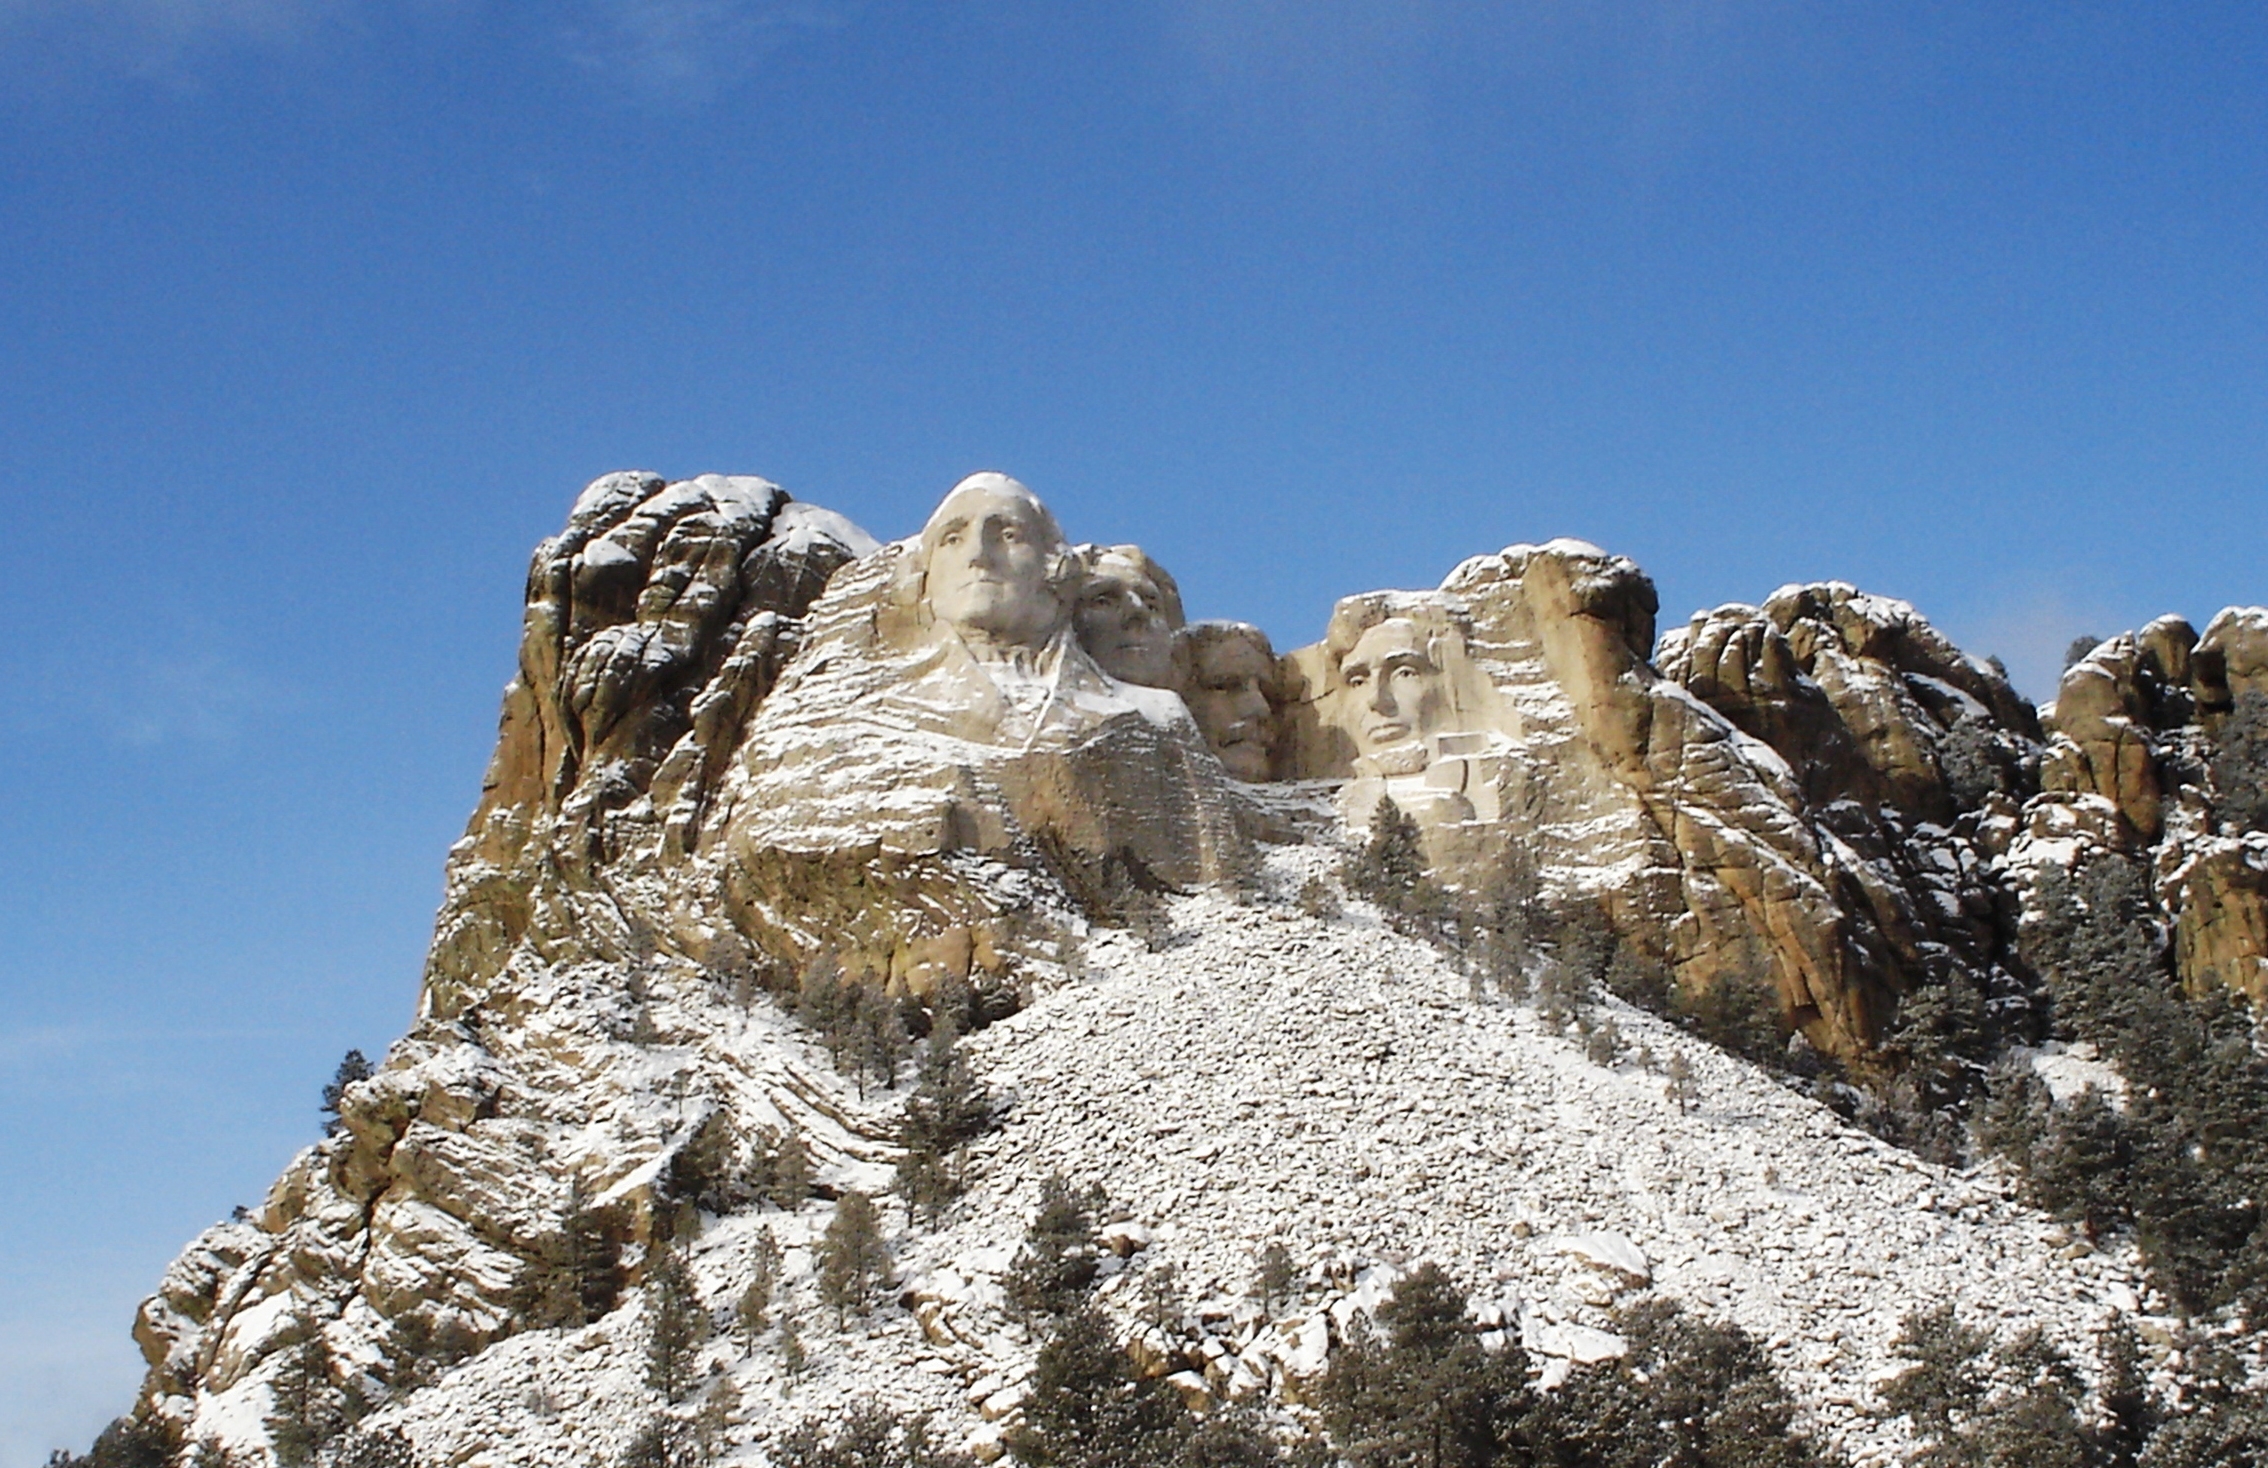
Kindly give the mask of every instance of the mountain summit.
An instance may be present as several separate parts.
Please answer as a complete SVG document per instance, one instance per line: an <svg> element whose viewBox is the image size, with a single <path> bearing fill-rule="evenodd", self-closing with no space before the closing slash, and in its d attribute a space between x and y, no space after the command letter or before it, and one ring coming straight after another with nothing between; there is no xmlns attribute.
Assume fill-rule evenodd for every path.
<svg viewBox="0 0 2268 1468"><path fill-rule="evenodd" d="M2105 1331L2138 1331L2162 1387L2192 1371L2202 1339L2247 1343L2268 1237L2251 1190L2268 1117L2183 1107L2267 1094L2246 1008L2268 991L2268 609L2226 611L2201 634L2170 617L2081 652L2044 715L1905 604L1828 582L1702 613L1657 638L1654 587L1631 561L1567 539L1473 556L1431 590L1347 596L1318 643L1283 654L1254 626L1185 620L1173 578L1137 547L1075 544L1031 490L997 472L964 479L917 534L888 544L758 478L619 473L594 481L530 565L523 642L478 809L455 847L414 1024L367 1077L343 1077L334 1132L296 1158L261 1206L192 1242L135 1321L150 1375L97 1461L472 1465L1043 1460L1083 1329L1125 1366L1120 1395L1275 1443L1330 1438L1347 1414L1346 1372L1421 1339L1411 1303L1445 1273L1482 1358L1517 1364L1503 1389L1568 1415L1604 1382L1668 1391L1648 1363L1666 1310L1739 1342L1788 1394L1781 1425L1825 1455L1889 1465L1964 1427L1908 1409L1920 1318L2049 1353L2106 1403ZM2081 1200L2053 1167L2085 1125L2139 1161ZM861 1458L841 1434L921 1417L923 1432Z"/></svg>

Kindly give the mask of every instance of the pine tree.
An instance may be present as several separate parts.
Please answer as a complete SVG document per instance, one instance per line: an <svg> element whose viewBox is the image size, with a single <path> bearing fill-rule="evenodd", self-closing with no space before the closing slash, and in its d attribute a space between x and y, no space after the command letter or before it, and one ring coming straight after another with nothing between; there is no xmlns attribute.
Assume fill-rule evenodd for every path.
<svg viewBox="0 0 2268 1468"><path fill-rule="evenodd" d="M322 1088L320 1109L327 1119L324 1126L326 1136L336 1135L342 1125L341 1108L345 1091L349 1086L368 1079L374 1074L374 1068L359 1049L349 1049L340 1063L331 1081Z"/></svg>
<svg viewBox="0 0 2268 1468"><path fill-rule="evenodd" d="M1740 964L1715 976L1713 981L1699 991L1680 989L1672 997L1672 1010L1690 1031L1720 1048L1767 1067L1783 1067L1787 1041L1778 998L1768 978L1754 968Z"/></svg>
<svg viewBox="0 0 2268 1468"><path fill-rule="evenodd" d="M1297 1282L1297 1273L1289 1252L1280 1241L1271 1241L1260 1254L1252 1294L1264 1310L1273 1316L1292 1302Z"/></svg>
<svg viewBox="0 0 2268 1468"><path fill-rule="evenodd" d="M814 1169L808 1146L801 1132L791 1129L782 1139L770 1161L769 1174L763 1189L765 1201L785 1212L797 1212L812 1194Z"/></svg>
<svg viewBox="0 0 2268 1468"><path fill-rule="evenodd" d="M808 1420L771 1443L768 1456L775 1468L974 1468L973 1459L942 1448L934 1440L925 1415L901 1422L878 1407L862 1404L832 1423Z"/></svg>
<svg viewBox="0 0 2268 1468"><path fill-rule="evenodd" d="M2124 1112L2097 1103L2049 1110L2040 1125L2041 1144L2017 1159L2032 1199L2090 1227L2130 1228L2154 1279L2188 1313L2244 1299L2268 1306L2268 1061L2252 1048L2252 1017L2222 990L2185 999L2176 985L2147 870L2132 858L2098 854L2071 876L2051 869L2034 888L2035 916L2022 935L2025 956L2046 975L2061 1032L2096 1044L2128 1082Z"/></svg>
<svg viewBox="0 0 2268 1468"><path fill-rule="evenodd" d="M745 1353L753 1353L756 1339L768 1325L772 1304L777 1293L782 1260L781 1250L770 1227L759 1228L752 1252L750 1280L735 1306L735 1318L742 1335Z"/></svg>
<svg viewBox="0 0 2268 1468"><path fill-rule="evenodd" d="M1585 998L1578 971L1555 955L1544 963L1538 978L1536 993L1536 1011L1539 1020L1547 1032L1555 1036L1562 1035L1570 1022L1579 1015Z"/></svg>
<svg viewBox="0 0 2268 1468"><path fill-rule="evenodd" d="M957 1048L957 1029L948 1016L939 1016L925 1046L918 1083L905 1108L898 1138L905 1152L898 1169L897 1183L911 1224L919 1212L934 1225L964 1186L966 1147L992 1126L991 1103Z"/></svg>
<svg viewBox="0 0 2268 1468"><path fill-rule="evenodd" d="M1820 1461L1816 1448L1792 1429L1796 1404L1759 1344L1736 1326L1693 1320L1672 1303L1655 1299L1622 1314L1616 1325L1629 1344L1623 1358L1579 1374L1520 1421L1518 1430L1541 1462L1598 1468L1805 1468Z"/></svg>
<svg viewBox="0 0 2268 1468"><path fill-rule="evenodd" d="M129 1415L114 1420L102 1430L85 1456L75 1456L64 1450L55 1450L46 1468L168 1468L181 1446L178 1434L163 1423Z"/></svg>
<svg viewBox="0 0 2268 1468"><path fill-rule="evenodd" d="M839 1318L848 1313L864 1314L879 1291L887 1287L892 1276L889 1253L882 1235L879 1212L866 1193L846 1189L836 1206L835 1213L823 1236L818 1255L818 1273L821 1298L836 1309Z"/></svg>
<svg viewBox="0 0 2268 1468"><path fill-rule="evenodd" d="M647 1420L626 1448L617 1468L682 1468L679 1453L674 1451L677 1424L666 1416L657 1414Z"/></svg>
<svg viewBox="0 0 2268 1468"><path fill-rule="evenodd" d="M2192 1343L2185 1353L2189 1382L2185 1385L2180 1412L2159 1422L2137 1460L2139 1468L2257 1468L2268 1463L2268 1388L2250 1381L2244 1363L2227 1350Z"/></svg>
<svg viewBox="0 0 2268 1468"><path fill-rule="evenodd" d="M1126 1354L1115 1342L1106 1321L1089 1305L1065 1315L1039 1352L1020 1424L1008 1435L1007 1448L1017 1463L1042 1468L1172 1468L1193 1428L1174 1391L1161 1380L1138 1379Z"/></svg>
<svg viewBox="0 0 2268 1468"><path fill-rule="evenodd" d="M2098 1353L2102 1367L2097 1392L2102 1419L2092 1432L2094 1460L2103 1468L2134 1468L2164 1418L2150 1392L2135 1332L2125 1317L2117 1317L2098 1339Z"/></svg>
<svg viewBox="0 0 2268 1468"><path fill-rule="evenodd" d="M1388 796L1382 795L1372 814L1370 834L1363 849L1350 860L1343 875L1346 887L1375 904L1386 914L1390 924L1398 930L1438 940L1448 935L1454 917L1447 896L1427 872L1418 825Z"/></svg>
<svg viewBox="0 0 2268 1468"><path fill-rule="evenodd" d="M1518 1461L1509 1454L1530 1404L1524 1354L1515 1343L1494 1354L1482 1348L1460 1292L1439 1265L1426 1263L1400 1281L1376 1315L1383 1337L1356 1338L1333 1361L1318 1392L1323 1430L1340 1454L1359 1468L1489 1468Z"/></svg>
<svg viewBox="0 0 2268 1468"><path fill-rule="evenodd" d="M347 1426L338 1393L331 1379L329 1352L318 1322L301 1315L292 1327L297 1339L279 1353L279 1367L270 1385L271 1409L268 1424L279 1462L289 1468L313 1463L320 1448Z"/></svg>
<svg viewBox="0 0 2268 1468"><path fill-rule="evenodd" d="M1697 1107L1700 1097L1700 1088L1690 1063L1682 1052L1673 1051L1666 1065L1666 1082L1665 1095L1678 1106L1681 1114L1689 1114Z"/></svg>
<svg viewBox="0 0 2268 1468"><path fill-rule="evenodd" d="M700 1349L710 1334L711 1317L700 1305L679 1248L663 1246L657 1241L647 1274L647 1300L650 1318L646 1367L646 1383L672 1405L683 1399L693 1384Z"/></svg>
<svg viewBox="0 0 2268 1468"><path fill-rule="evenodd" d="M1095 1212L1106 1202L1099 1186L1077 1191L1058 1173L1043 1181L1039 1205L1020 1251L1002 1280L1010 1306L1026 1317L1064 1313L1078 1304L1100 1268Z"/></svg>
<svg viewBox="0 0 2268 1468"><path fill-rule="evenodd" d="M1950 1304L1906 1319L1892 1348L1900 1357L1916 1363L1884 1386L1881 1395L1888 1412L1908 1418L1918 1437L1931 1446L1954 1444L1956 1424L1972 1417L1990 1388L1983 1362L1990 1337L1961 1323Z"/></svg>
<svg viewBox="0 0 2268 1468"><path fill-rule="evenodd" d="M585 1326L611 1312L619 1298L625 1276L620 1260L628 1228L617 1211L592 1205L577 1184L572 1187L559 1239L532 1262L515 1289L515 1309L533 1328ZM407 1317L397 1324L397 1334L406 1323L419 1317Z"/></svg>
<svg viewBox="0 0 2268 1468"><path fill-rule="evenodd" d="M782 1372L791 1379L798 1377L806 1370L808 1362L806 1350L802 1343L799 1330L793 1317L782 1318L777 1343L779 1360Z"/></svg>
<svg viewBox="0 0 2268 1468"><path fill-rule="evenodd" d="M724 1215L747 1203L756 1192L751 1179L741 1166L738 1155L738 1135L728 1112L721 1109L711 1112L670 1157L666 1189L668 1196L714 1214Z"/></svg>

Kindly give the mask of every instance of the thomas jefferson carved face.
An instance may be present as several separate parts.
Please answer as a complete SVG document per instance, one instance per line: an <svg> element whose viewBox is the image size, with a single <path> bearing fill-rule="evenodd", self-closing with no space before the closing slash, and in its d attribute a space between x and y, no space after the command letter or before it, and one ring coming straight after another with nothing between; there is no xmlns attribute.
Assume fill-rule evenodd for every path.
<svg viewBox="0 0 2268 1468"><path fill-rule="evenodd" d="M1063 626L1066 610L1055 572L1065 547L1052 515L1027 488L1003 474L970 475L949 493L922 532L926 600L933 614L977 648L1042 646Z"/></svg>
<svg viewBox="0 0 2268 1468"><path fill-rule="evenodd" d="M1074 618L1080 642L1106 672L1124 681L1151 687L1174 687L1173 635L1181 620L1178 594L1168 577L1134 546L1082 550L1088 563Z"/></svg>
<svg viewBox="0 0 2268 1468"><path fill-rule="evenodd" d="M1266 781L1272 776L1272 745L1275 732L1274 714L1266 690L1274 675L1275 659L1264 633L1257 628L1239 624L1200 623L1184 630L1184 654L1188 666L1184 699L1214 753L1233 776L1247 782Z"/></svg>
<svg viewBox="0 0 2268 1468"><path fill-rule="evenodd" d="M1340 679L1356 715L1356 742L1359 753L1381 772L1389 776L1419 773L1431 762L1426 737L1437 732L1450 706L1448 683L1430 652L1427 635L1413 620L1397 617L1384 620L1366 629L1340 663Z"/></svg>

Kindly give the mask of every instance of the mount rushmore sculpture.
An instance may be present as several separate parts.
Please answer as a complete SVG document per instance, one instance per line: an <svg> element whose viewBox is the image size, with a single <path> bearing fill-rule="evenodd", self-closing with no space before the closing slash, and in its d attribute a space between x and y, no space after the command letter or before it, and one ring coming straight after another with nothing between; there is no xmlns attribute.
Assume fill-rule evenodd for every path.
<svg viewBox="0 0 2268 1468"><path fill-rule="evenodd" d="M2007 882L2031 841L2141 841L2142 825L2097 815L2092 787L2062 774L2095 725L2050 739L1998 669L1961 652L1904 604L1833 583L1785 589L1761 606L1721 606L1656 641L1654 587L1632 562L1576 540L1517 546L1467 559L1432 590L1366 592L1340 600L1320 641L1281 656L1257 626L1187 619L1175 579L1137 546L1074 544L1038 495L1005 474L975 473L954 486L917 534L886 544L757 478L611 475L593 484L531 570L527 630L483 804L456 849L427 978L427 1012L447 1016L510 989L512 966L667 950L713 966L799 970L818 958L891 988L920 991L944 978L1011 982L1026 960L1067 952L1053 901L1106 914L1117 892L1246 884L1260 843L1362 837L1384 801L1412 821L1436 885L1469 916L1486 913L1515 879L1612 934L1614 947L1688 996L1739 992L1820 1051L1864 1061L1909 994L1959 975L1988 997L2016 983ZM2248 986L2268 899L2227 881L2212 903L2215 963Z"/></svg>

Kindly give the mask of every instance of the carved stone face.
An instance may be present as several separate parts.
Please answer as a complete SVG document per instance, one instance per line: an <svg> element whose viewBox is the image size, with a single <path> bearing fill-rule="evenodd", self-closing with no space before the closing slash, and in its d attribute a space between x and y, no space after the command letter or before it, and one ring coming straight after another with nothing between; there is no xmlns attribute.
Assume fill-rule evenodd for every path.
<svg viewBox="0 0 2268 1468"><path fill-rule="evenodd" d="M1274 673L1275 657L1257 633L1203 638L1195 643L1184 699L1213 751L1233 776L1247 782L1265 781L1272 776L1272 747L1275 730L1273 710L1264 690Z"/></svg>
<svg viewBox="0 0 2268 1468"><path fill-rule="evenodd" d="M933 614L973 644L1034 647L1046 643L1063 624L1065 607L1049 573L1064 547L1051 518L1023 486L1001 475L973 476L947 496L922 533L926 600Z"/></svg>
<svg viewBox="0 0 2268 1468"><path fill-rule="evenodd" d="M1340 662L1340 680L1357 715L1355 733L1358 752L1384 775L1407 775L1422 771L1431 760L1426 737L1437 732L1451 703L1447 681L1429 653L1426 633L1409 618L1390 618L1367 629Z"/></svg>
<svg viewBox="0 0 2268 1468"><path fill-rule="evenodd" d="M1123 681L1151 687L1171 688L1175 681L1172 651L1173 624L1165 591L1133 558L1107 550L1092 561L1074 614L1079 641L1106 672Z"/></svg>

